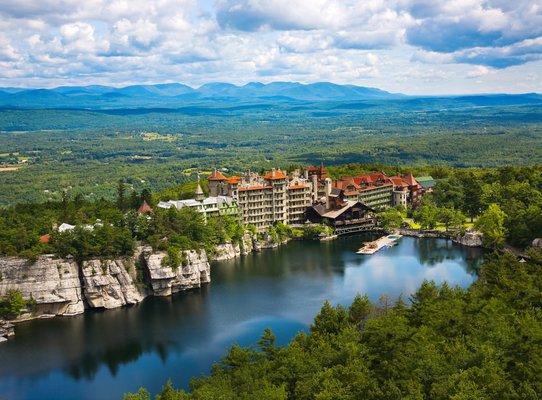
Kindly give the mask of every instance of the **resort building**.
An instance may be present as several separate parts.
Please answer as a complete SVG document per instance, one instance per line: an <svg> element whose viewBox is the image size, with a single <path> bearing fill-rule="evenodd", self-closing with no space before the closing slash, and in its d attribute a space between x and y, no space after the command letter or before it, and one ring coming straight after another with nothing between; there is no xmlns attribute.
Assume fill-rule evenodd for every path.
<svg viewBox="0 0 542 400"><path fill-rule="evenodd" d="M240 221L245 225L254 225L260 232L277 222L281 222L292 225L301 224L305 221L305 211L313 202L313 194L311 182L307 178L301 177L297 171L289 175L279 169L273 169L262 176L258 174L250 172L241 177L237 176L227 177L217 169L208 177L210 196L231 196L238 204Z"/></svg>
<svg viewBox="0 0 542 400"><path fill-rule="evenodd" d="M358 200L348 199L345 190L333 187L331 179L327 178L324 183L326 195L324 201L320 201L307 208L306 217L308 221L314 223L325 224L333 228L337 235L362 231L373 228L376 222L373 212L375 210Z"/></svg>
<svg viewBox="0 0 542 400"><path fill-rule="evenodd" d="M374 209L384 209L393 206L401 205L405 207L410 206L414 207L418 205L421 194L421 186L411 174L390 177L382 172L374 172L372 173L358 176L342 178L334 182L333 186L338 189L343 191L345 198L349 200L357 200Z"/></svg>
<svg viewBox="0 0 542 400"><path fill-rule="evenodd" d="M238 213L238 207L236 202L233 198L226 196L212 196L198 200L194 199L176 200L162 201L158 203L157 207L164 209L168 209L172 207L179 209L186 207L191 208L200 213L202 213L205 219L209 217L229 215L237 217Z"/></svg>

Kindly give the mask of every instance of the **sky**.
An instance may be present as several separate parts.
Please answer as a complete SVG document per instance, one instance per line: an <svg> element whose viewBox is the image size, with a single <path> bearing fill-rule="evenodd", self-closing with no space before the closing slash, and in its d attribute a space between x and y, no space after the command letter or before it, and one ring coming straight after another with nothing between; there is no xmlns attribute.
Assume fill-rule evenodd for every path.
<svg viewBox="0 0 542 400"><path fill-rule="evenodd" d="M98 84L117 86L151 83L180 82L195 87L208 82L229 82L240 85L250 82L294 81L305 83L324 81L373 87L409 94L508 93L542 92L542 0L201 0L0 0L0 86L45 87Z"/></svg>

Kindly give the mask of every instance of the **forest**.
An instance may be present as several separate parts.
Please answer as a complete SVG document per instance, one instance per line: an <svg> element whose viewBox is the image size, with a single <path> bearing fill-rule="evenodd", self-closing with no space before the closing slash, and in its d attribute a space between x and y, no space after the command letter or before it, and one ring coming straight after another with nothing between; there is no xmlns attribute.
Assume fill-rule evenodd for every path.
<svg viewBox="0 0 542 400"><path fill-rule="evenodd" d="M194 179L197 170L208 171L213 168L224 168L233 173L303 164L343 165L353 163L365 163L421 167L430 165L488 167L508 165L533 165L542 163L542 122L539 104L476 103L451 99L412 99L405 100L332 101L281 103L229 103L193 106L177 109L123 109L101 110L67 109L0 109L0 194L0 206L24 202L40 202L61 199L64 191L73 196L81 193L87 200L114 199L117 181L121 179L135 190L149 189L154 192Z"/></svg>

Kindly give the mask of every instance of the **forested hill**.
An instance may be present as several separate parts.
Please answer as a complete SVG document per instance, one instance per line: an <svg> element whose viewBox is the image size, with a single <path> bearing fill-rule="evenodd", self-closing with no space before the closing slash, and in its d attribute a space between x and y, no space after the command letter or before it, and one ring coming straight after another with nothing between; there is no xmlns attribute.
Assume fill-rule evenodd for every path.
<svg viewBox="0 0 542 400"><path fill-rule="evenodd" d="M43 108L110 109L123 108L149 108L164 107L173 109L190 105L217 107L234 104L262 104L273 105L296 104L302 105L305 101L318 102L339 102L372 101L377 100L398 101L405 105L415 107L421 104L439 106L447 104L478 106L522 104L542 104L542 96L536 93L513 95L506 94L432 97L407 96L374 88L351 85L342 85L326 82L303 84L295 82L274 82L266 84L254 82L239 86L228 83L217 82L205 84L197 88L178 83L147 85L135 85L117 88L108 86L93 85L89 86L63 86L49 89L39 88L0 88L0 107Z"/></svg>

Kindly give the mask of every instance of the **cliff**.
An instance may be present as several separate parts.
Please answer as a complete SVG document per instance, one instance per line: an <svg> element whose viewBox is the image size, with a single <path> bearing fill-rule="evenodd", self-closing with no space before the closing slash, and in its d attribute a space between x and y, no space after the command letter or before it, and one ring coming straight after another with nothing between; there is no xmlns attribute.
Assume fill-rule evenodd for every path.
<svg viewBox="0 0 542 400"><path fill-rule="evenodd" d="M161 265L165 253L152 251L151 247L138 247L134 256L120 259L106 260L95 259L84 261L79 265L72 259L60 259L50 255L42 255L34 262L15 257L0 257L0 297L12 290L19 290L25 299L35 299L35 304L30 311L24 311L15 322L36 318L60 315L68 316L83 313L85 308L103 308L108 309L140 303L148 294L163 296L193 288L199 287L204 283L210 282L210 267L205 251L186 251L183 264L173 268ZM139 265L140 276L139 280L136 265ZM144 276L147 282L142 282Z"/></svg>
<svg viewBox="0 0 542 400"><path fill-rule="evenodd" d="M163 261L166 256L166 252L152 252L150 248L143 249L143 257L148 269L151 287L154 295L159 296L167 296L180 291L199 287L204 283L210 282L210 265L204 250L196 251L184 251L183 261L175 267L163 265Z"/></svg>
<svg viewBox="0 0 542 400"><path fill-rule="evenodd" d="M39 256L36 262L30 263L23 259L12 257L0 257L0 296L11 290L19 290L26 299L33 298L36 304L32 312L23 314L20 319L28 319L43 316L66 315L75 315L84 312L84 305L77 263L72 260L56 258L50 255Z"/></svg>
<svg viewBox="0 0 542 400"><path fill-rule="evenodd" d="M128 259L108 260L92 260L83 262L82 266L83 292L89 307L96 308L104 308L109 309L127 305L137 304L146 297L146 291L136 285L136 274L134 258L126 258Z"/></svg>

